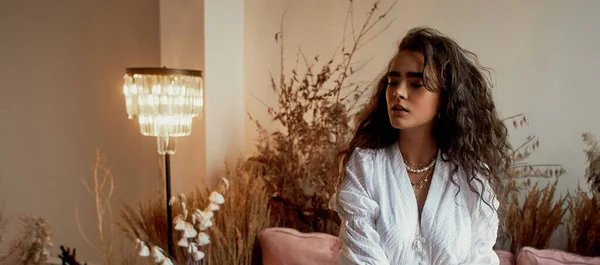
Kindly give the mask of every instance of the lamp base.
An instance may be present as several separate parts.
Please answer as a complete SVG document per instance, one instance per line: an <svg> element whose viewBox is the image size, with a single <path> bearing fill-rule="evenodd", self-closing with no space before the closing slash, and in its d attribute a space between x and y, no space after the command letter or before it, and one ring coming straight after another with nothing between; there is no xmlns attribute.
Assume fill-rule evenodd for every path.
<svg viewBox="0 0 600 265"><path fill-rule="evenodd" d="M171 198L171 187L170 164L170 153L166 153L164 156L165 179L166 195L167 217L167 240L168 252L169 256L174 258L173 237L173 226L172 207L169 202Z"/></svg>

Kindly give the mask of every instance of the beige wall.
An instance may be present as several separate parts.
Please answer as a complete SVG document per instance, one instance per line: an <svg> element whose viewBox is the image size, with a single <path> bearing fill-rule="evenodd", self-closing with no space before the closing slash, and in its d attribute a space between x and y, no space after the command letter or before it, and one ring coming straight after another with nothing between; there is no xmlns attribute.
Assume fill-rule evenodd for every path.
<svg viewBox="0 0 600 265"><path fill-rule="evenodd" d="M596 72L600 67L600 36L596 34L600 19L600 1L589 0L575 1L553 0L485 1L475 0L430 1L400 1L388 18L398 18L385 34L376 39L359 54L358 60L372 60L358 78L369 82L382 71L393 52L396 44L409 28L417 26L432 26L453 37L464 47L478 54L483 65L493 68L494 94L497 105L502 116L524 113L530 118L530 126L520 131L511 130L511 140L515 145L520 144L530 133L539 136L541 146L529 160L534 163L562 163L568 172L559 182L558 192L562 194L577 187L578 183L585 185L584 177L585 161L581 133L589 131L600 137L600 127L595 108L600 97ZM309 59L317 55L326 57L332 54L341 39L348 1L292 0L246 0L245 17L245 99L247 108L254 117L269 125L269 120L262 103L253 97L272 105L276 102L269 85L269 72L277 77L279 73L279 51L274 39L275 33L279 31L281 15L287 10L284 26L286 49L284 57L288 72L296 63L296 48L299 44ZM254 124L246 120L245 127L245 150L251 154L257 134ZM363 18L372 1L354 1L356 15ZM391 2L382 0L381 8Z"/></svg>
<svg viewBox="0 0 600 265"><path fill-rule="evenodd" d="M204 0L160 0L160 44L161 66L172 68L178 68L200 70L204 72ZM206 175L205 116L205 112L202 117L194 120L191 135L186 137L182 137L177 140L177 152L172 158L172 177L173 193L193 191L197 186L201 186Z"/></svg>
<svg viewBox="0 0 600 265"><path fill-rule="evenodd" d="M3 149L0 155L0 201L8 215L33 214L47 218L51 222L54 232L54 255L61 244L77 248L80 260L97 261L98 257L78 234L74 214L75 208L79 206L85 230L91 233L95 223L93 201L80 181L80 177L91 178L91 168L95 161L95 149L99 148L107 158L107 164L115 175L116 188L113 202L118 205L120 199L134 204L156 186L158 178L156 145L154 139L141 136L135 121L128 120L125 112L121 79L126 66L157 66L160 62L159 5L157 0L29 1L9 0L0 2L0 97L0 145Z"/></svg>
<svg viewBox="0 0 600 265"><path fill-rule="evenodd" d="M225 159L230 167L234 167L244 148L244 119L245 115L244 94L244 9L245 2L241 0L224 0L220 1L204 1L204 24L206 84L205 99L206 153L206 175L210 184L220 177L223 172Z"/></svg>

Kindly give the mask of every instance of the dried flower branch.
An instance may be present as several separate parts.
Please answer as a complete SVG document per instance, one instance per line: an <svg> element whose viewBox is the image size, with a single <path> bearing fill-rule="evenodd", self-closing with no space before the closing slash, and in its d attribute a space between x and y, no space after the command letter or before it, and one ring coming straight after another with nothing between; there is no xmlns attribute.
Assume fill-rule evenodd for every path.
<svg viewBox="0 0 600 265"><path fill-rule="evenodd" d="M184 248L186 264L195 264L204 258L206 254L200 248L206 248L210 241L210 237L206 230L213 225L214 212L219 210L221 205L226 201L222 195L229 187L229 180L226 178L222 178L220 184L216 190L211 192L208 198L208 202L205 208L201 209L193 206L188 211L187 202L187 198L184 193L170 198L169 203L172 207L177 201L179 204L179 214L174 217L173 222L175 231L180 231L181 237L177 244L180 247ZM173 265L176 258L166 255L161 247L157 246L150 242L137 238L137 247L140 256L144 257L153 256L154 262L163 265Z"/></svg>
<svg viewBox="0 0 600 265"><path fill-rule="evenodd" d="M114 190L114 177L110 170L104 166L100 155L100 151L96 149L96 161L93 170L93 175L90 183L84 179L81 180L86 189L94 199L96 212L97 228L100 244L93 244L83 229L80 221L78 207L75 211L76 221L79 232L87 243L97 252L102 256L102 264L107 265L115 264L116 262L113 250L113 214L111 204L111 200Z"/></svg>
<svg viewBox="0 0 600 265"><path fill-rule="evenodd" d="M285 72L283 55L285 34L282 30L275 35L280 47L280 72L278 80L271 76L271 87L277 95L277 108L267 107L267 112L283 129L269 132L258 121L253 119L259 132L256 155L247 161L260 169L260 177L264 178L270 198L272 221L280 226L289 226L305 232L319 231L337 235L339 224L339 217L329 207L329 201L335 190L336 168L335 156L349 142L351 131L351 124L359 98L369 87L370 82L360 82L348 83L348 77L360 70L364 65L356 67L355 57L361 47L368 43L390 25L373 34L398 1L394 1L387 7L380 10L380 0L375 0L362 25L355 28L352 1L348 10L342 42L329 61L321 61L318 55L309 60L302 50L298 49L295 68L289 74ZM345 39L347 27L351 30L352 36L350 40ZM304 63L304 68L297 66L301 59Z"/></svg>
<svg viewBox="0 0 600 265"><path fill-rule="evenodd" d="M210 220L212 225L205 230L201 230L205 235L197 234L195 238L202 243L187 241L188 247L177 248L173 262L179 264L194 264L195 260L189 258L188 248L193 243L204 246L204 249L200 249L205 255L204 259L213 265L250 265L258 255L252 255L256 250L256 238L259 232L269 225L268 195L266 192L263 179L255 177L257 170L250 165L243 164L240 162L234 171L226 170L225 179L231 181L230 190L222 197L211 193L212 191L207 188L199 189L188 195L179 195L179 203L185 201L185 207L174 207L173 211L175 215L183 217L184 209L196 209L200 205L209 206L202 209L202 216L207 215L208 210L215 211L218 205L220 214L214 215ZM123 221L118 224L124 232L133 240L137 238L141 239L138 248L139 254L152 255L152 246L147 242L152 242L159 246L155 249L160 260L166 245L166 222L165 205L161 196L156 196L160 198L151 198L148 202L140 204L140 209L136 211L127 205L121 213ZM188 210L188 221L194 216L195 210ZM174 224L186 227L186 223L179 220ZM211 199L216 202L229 201L225 204L211 203ZM207 245L203 245L208 239L213 243ZM227 186L227 182L222 182L223 186ZM197 224L200 219L196 215ZM187 223L193 224L193 220ZM182 239L179 243L184 244Z"/></svg>
<svg viewBox="0 0 600 265"><path fill-rule="evenodd" d="M531 164L526 161L539 146L539 139L535 136L528 136L526 140L523 143L513 150L512 159L512 175L514 179L545 178L559 177L565 174L566 172L561 164ZM513 125L514 128L521 128L529 124L529 121L524 114L517 114L503 119L503 121Z"/></svg>

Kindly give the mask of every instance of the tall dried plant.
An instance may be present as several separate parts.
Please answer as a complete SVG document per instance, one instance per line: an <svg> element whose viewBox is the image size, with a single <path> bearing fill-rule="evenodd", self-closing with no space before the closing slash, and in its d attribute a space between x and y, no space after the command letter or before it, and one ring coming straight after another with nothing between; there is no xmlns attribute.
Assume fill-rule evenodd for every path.
<svg viewBox="0 0 600 265"><path fill-rule="evenodd" d="M548 183L542 190L538 186L539 182L532 185L529 178L525 183L527 190L523 204L519 206L518 192L512 192L507 222L511 237L510 246L510 250L516 254L518 250L525 246L529 246L542 249L550 247L551 238L556 230L563 222L563 218L567 210L569 202L567 196L562 196L555 200L556 188L558 181L558 177L554 182Z"/></svg>
<svg viewBox="0 0 600 265"><path fill-rule="evenodd" d="M286 35L282 30L275 34L275 40L280 46L280 73L278 78L271 77L271 86L277 97L277 108L267 106L268 115L283 128L270 133L256 120L251 119L255 122L259 133L256 155L247 161L260 167L270 196L272 219L279 226L292 227L305 232L316 231L337 234L339 227L339 218L329 207L329 201L335 190L335 181L337 174L336 156L347 144L351 136L351 124L353 115L357 113L359 100L373 82L350 82L349 77L362 69L366 63L357 64L356 57L359 50L388 28L394 20L381 27L381 23L396 4L397 0L385 7L381 7L381 1L375 0L365 19L360 26L354 24L354 2L350 1L341 43L330 59L321 60L319 55L309 58L299 48L297 52L296 67L287 73L284 67L284 40Z"/></svg>
<svg viewBox="0 0 600 265"><path fill-rule="evenodd" d="M101 256L103 265L111 265L116 263L116 257L114 251L114 237L113 232L114 222L111 201L114 190L114 177L111 171L105 166L100 154L100 150L96 150L96 158L91 179L92 180L80 179L88 192L94 199L96 223L96 227L99 243L93 243L88 235L84 231L79 215L79 210L77 207L75 210L76 221L79 232L86 242L90 246Z"/></svg>
<svg viewBox="0 0 600 265"><path fill-rule="evenodd" d="M567 236L567 251L584 256L600 256L600 206L595 199L586 192L578 188L577 194L571 197L571 207L569 207L569 216L566 221L568 225Z"/></svg>
<svg viewBox="0 0 600 265"><path fill-rule="evenodd" d="M231 183L229 190L224 196L226 203L221 205L218 214L214 214L214 225L208 229L211 241L206 258L210 264L220 265L225 264L251 264L257 234L269 225L268 195L266 191L263 179L254 177L257 171L251 167L246 167L240 162L234 171L226 170L226 177ZM167 239L166 206L163 195L154 196L134 207L124 204L124 208L120 213L121 219L117 224L132 242L138 239L152 243L163 249L167 249ZM207 205L211 190L206 185L185 196L187 205L192 208ZM177 248L174 257L175 264L189 264L185 249ZM181 207L173 207L173 214L177 217L181 212Z"/></svg>
<svg viewBox="0 0 600 265"><path fill-rule="evenodd" d="M209 229L213 236L209 256L209 265L240 265L261 264L256 251L258 251L258 244L257 237L260 231L268 227L270 223L270 211L268 206L269 198L263 178L255 178L256 170L252 165L245 165L240 161L235 170L226 170L226 175L228 179L232 180L230 190L225 198L228 203L222 206L222 213L215 216L215 225Z"/></svg>
<svg viewBox="0 0 600 265"><path fill-rule="evenodd" d="M589 147L585 151L587 159L586 175L586 179L590 189L589 193L584 191L579 187L575 196L572 196L569 212L567 236L568 238L567 250L574 253L585 256L600 256L600 145L592 134L588 133L582 135L584 143Z"/></svg>
<svg viewBox="0 0 600 265"><path fill-rule="evenodd" d="M531 179L547 179L560 177L566 173L561 164L539 164L531 163L527 160L539 147L540 142L537 136L533 135L529 135L525 141L517 145L512 152L512 168L510 173L511 179L507 180L506 194L504 197L508 198L508 202L509 206L506 211L501 213L501 219L504 223L507 231L499 231L497 243L497 248L514 250L517 245L535 245L530 234L522 234L520 229L526 229L526 227L515 226L515 220L524 220L522 214L533 210L526 208L534 206L534 204L521 204L519 202L519 195L525 193L526 201L532 202L540 199L540 194L545 194L550 191L548 185L545 190L540 191L537 186L531 187ZM502 119L506 124L514 129L521 129L529 124L529 119L523 114L518 114ZM529 223L531 226L530 233L541 224L533 223ZM546 222L542 219L528 219L529 222ZM554 230L545 232L552 235ZM551 195L554 196L554 190ZM545 203L541 206L545 207Z"/></svg>
<svg viewBox="0 0 600 265"><path fill-rule="evenodd" d="M587 159L587 165L585 175L587 181L590 187L590 190L594 196L598 205L600 205L600 145L594 136L590 133L585 133L582 135L584 143L588 144L588 149L585 151Z"/></svg>

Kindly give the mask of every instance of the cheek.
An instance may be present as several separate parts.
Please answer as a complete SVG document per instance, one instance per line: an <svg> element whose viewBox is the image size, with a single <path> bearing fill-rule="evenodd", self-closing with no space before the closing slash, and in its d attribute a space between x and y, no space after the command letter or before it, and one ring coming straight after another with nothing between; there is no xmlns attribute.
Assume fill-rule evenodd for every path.
<svg viewBox="0 0 600 265"><path fill-rule="evenodd" d="M439 106L439 95L436 93L429 92L423 94L416 98L415 99L413 103L412 101L413 106L419 109L421 113L422 113L427 116L434 116L437 114Z"/></svg>
<svg viewBox="0 0 600 265"><path fill-rule="evenodd" d="M393 99L393 95L392 95L393 93L391 89L386 89L386 101L388 104L389 106L389 104Z"/></svg>

